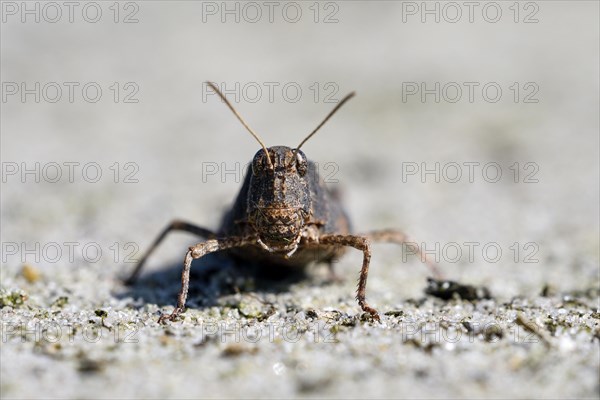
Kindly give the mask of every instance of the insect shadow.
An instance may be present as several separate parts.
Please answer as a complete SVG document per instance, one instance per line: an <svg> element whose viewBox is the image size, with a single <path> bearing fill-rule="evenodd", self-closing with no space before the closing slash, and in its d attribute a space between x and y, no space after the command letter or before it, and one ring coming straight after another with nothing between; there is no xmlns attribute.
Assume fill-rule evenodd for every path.
<svg viewBox="0 0 600 400"><path fill-rule="evenodd" d="M317 267L306 269L291 268L283 266L266 266L258 262L253 263L246 260L237 260L226 253L214 253L192 262L191 275L189 287L189 303L193 308L202 309L219 305L219 299L225 296L241 293L245 294L249 293L272 294L289 292L291 286L301 282L310 282L311 286L320 285L328 285L340 280L337 276L331 276L321 279L318 274L312 274ZM126 286L124 291L117 294L118 299L133 298L142 306L146 304L156 304L160 306L172 305L177 306L175 299L180 289L181 283L181 263L178 259L152 269L142 276L132 285Z"/></svg>

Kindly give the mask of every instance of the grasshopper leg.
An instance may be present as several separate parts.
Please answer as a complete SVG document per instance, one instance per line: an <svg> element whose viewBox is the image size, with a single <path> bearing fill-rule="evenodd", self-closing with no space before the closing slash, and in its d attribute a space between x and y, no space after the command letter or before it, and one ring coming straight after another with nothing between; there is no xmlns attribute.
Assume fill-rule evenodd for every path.
<svg viewBox="0 0 600 400"><path fill-rule="evenodd" d="M369 268L371 256L370 243L368 238L362 236L352 235L324 235L319 238L319 243L324 245L345 246L349 246L354 248L363 252L363 261L360 273L356 298L362 310L372 315L373 318L379 321L380 319L377 311L366 302L366 287Z"/></svg>
<svg viewBox="0 0 600 400"><path fill-rule="evenodd" d="M418 256L420 257L421 261L425 263L430 271L436 279L443 279L443 275L440 270L437 264L426 256L421 250L417 243L413 241L404 233L397 230L389 229L385 230L374 231L361 235L367 238L372 242L381 242L392 243L400 245L405 245L413 249Z"/></svg>
<svg viewBox="0 0 600 400"><path fill-rule="evenodd" d="M137 264L133 271L125 281L125 285L131 285L136 281L145 263L148 258L171 231L184 231L208 239L217 236L212 231L181 220L174 220L164 228L160 235L155 240Z"/></svg>
<svg viewBox="0 0 600 400"><path fill-rule="evenodd" d="M233 237L218 239L212 239L202 242L190 247L185 256L181 279L181 288L178 297L177 306L170 315L165 314L160 317L158 322L161 323L167 320L172 321L184 310L189 288L189 283L191 264L194 259L200 258L208 254L237 247L240 247L252 244L256 244L257 240L256 237L250 236L248 237Z"/></svg>

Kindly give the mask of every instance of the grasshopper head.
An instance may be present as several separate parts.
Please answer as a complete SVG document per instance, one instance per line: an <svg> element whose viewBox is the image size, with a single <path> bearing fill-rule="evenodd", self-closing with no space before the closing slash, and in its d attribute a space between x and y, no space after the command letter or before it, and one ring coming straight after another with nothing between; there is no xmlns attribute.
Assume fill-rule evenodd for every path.
<svg viewBox="0 0 600 400"><path fill-rule="evenodd" d="M285 146L275 146L267 149L269 157L262 148L256 153L252 162L252 172L248 196L247 210L250 222L256 230L262 242L269 251L289 251L294 249L298 242L306 220L310 216L311 204L311 199L308 181L308 162L304 153Z"/></svg>

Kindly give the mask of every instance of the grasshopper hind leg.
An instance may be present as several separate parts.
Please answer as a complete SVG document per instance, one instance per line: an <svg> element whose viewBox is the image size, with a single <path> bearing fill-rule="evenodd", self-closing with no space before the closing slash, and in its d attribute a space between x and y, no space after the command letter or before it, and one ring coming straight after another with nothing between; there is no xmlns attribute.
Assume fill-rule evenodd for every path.
<svg viewBox="0 0 600 400"><path fill-rule="evenodd" d="M203 238L208 239L216 237L215 233L207 229L182 220L175 220L167 225L144 254L137 264L135 268L126 280L124 281L126 285L131 285L135 283L145 264L148 258L171 231L181 231L190 233Z"/></svg>
<svg viewBox="0 0 600 400"><path fill-rule="evenodd" d="M438 265L423 253L417 243L413 241L404 233L402 231L390 229L373 231L361 235L373 243L391 243L399 245L405 245L414 251L413 255L418 255L420 259L427 267L432 275L438 280L443 279L443 276Z"/></svg>

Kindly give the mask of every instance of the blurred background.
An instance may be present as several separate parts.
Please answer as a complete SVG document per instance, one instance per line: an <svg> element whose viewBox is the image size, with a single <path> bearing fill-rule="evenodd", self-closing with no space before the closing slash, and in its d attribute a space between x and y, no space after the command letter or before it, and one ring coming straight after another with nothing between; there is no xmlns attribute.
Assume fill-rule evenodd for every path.
<svg viewBox="0 0 600 400"><path fill-rule="evenodd" d="M490 2L202 2L198 1L74 2L71 7L60 3L2 1L2 71L2 278L10 281L25 263L34 265L50 278L49 290L59 293L64 288L92 302L112 291L115 276L133 267L130 258L140 254L171 219L182 218L215 230L241 185L242 173L259 146L204 82L215 81L266 144L296 146L348 91L358 92L303 148L332 187L339 187L356 231L399 227L427 249L451 279L487 287L500 299L536 295L547 285L561 291L584 290L598 284L599 199L599 49L598 2L582 1ZM368 291L371 302L381 307L421 296L427 272L413 257L403 262L399 248L375 246ZM148 264L150 271L178 262L193 238L179 234L168 239ZM351 251L336 267L348 280L339 292L351 299L361 255Z"/></svg>

